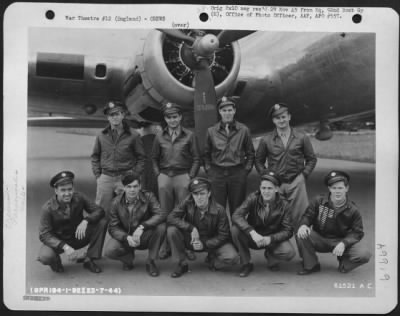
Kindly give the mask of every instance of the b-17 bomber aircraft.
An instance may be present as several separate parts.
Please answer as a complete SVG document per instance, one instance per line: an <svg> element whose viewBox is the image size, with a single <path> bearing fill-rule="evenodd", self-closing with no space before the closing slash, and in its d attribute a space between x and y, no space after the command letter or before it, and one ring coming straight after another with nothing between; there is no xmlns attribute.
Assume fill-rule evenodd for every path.
<svg viewBox="0 0 400 316"><path fill-rule="evenodd" d="M259 135L273 128L272 123L266 116L269 108L277 102L286 102L291 109L293 125L312 123L318 124L317 140L327 140L333 136L328 123L340 120L354 120L375 116L375 35L371 33L340 33L233 30L190 30L168 29L153 30L103 29L32 28L29 34L28 106L29 116L65 116L73 118L61 124L86 124L105 120L102 110L107 101L115 99L125 101L130 113L129 120L159 122L163 120L160 109L166 102L173 102L183 106L185 126L194 128L202 146L206 129L217 121L216 102L224 96L237 97L237 119L249 127L253 135ZM44 123L31 120L30 124Z"/></svg>

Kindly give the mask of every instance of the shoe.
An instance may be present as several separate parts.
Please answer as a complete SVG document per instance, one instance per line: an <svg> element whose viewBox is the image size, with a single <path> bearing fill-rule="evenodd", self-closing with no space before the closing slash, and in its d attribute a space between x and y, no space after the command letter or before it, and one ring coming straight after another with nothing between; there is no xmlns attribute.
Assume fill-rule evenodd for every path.
<svg viewBox="0 0 400 316"><path fill-rule="evenodd" d="M246 277L252 272L254 267L252 263L246 263L248 264L244 264L241 268L239 275L241 277Z"/></svg>
<svg viewBox="0 0 400 316"><path fill-rule="evenodd" d="M94 261L90 260L83 263L83 267L93 273L101 273L102 271L102 270Z"/></svg>
<svg viewBox="0 0 400 316"><path fill-rule="evenodd" d="M179 263L176 268L171 275L172 278L177 278L182 276L183 274L188 272L189 271L189 267L188 264L180 265Z"/></svg>
<svg viewBox="0 0 400 316"><path fill-rule="evenodd" d="M268 269L273 272L275 272L280 271L280 267L279 264L274 264L276 265L268 266Z"/></svg>
<svg viewBox="0 0 400 316"><path fill-rule="evenodd" d="M127 263L123 262L123 267L121 268L125 271L129 271L133 269L134 267L133 263Z"/></svg>
<svg viewBox="0 0 400 316"><path fill-rule="evenodd" d="M191 250L187 250L186 252L186 256L188 260L192 261L196 260L196 256L194 252Z"/></svg>
<svg viewBox="0 0 400 316"><path fill-rule="evenodd" d="M164 260L171 256L171 251L160 251L159 254L159 258L160 260Z"/></svg>
<svg viewBox="0 0 400 316"><path fill-rule="evenodd" d="M53 271L57 273L61 273L64 272L64 268L62 264L61 259L59 256L56 261L51 264L50 263L50 267L52 270Z"/></svg>
<svg viewBox="0 0 400 316"><path fill-rule="evenodd" d="M154 261L149 261L151 262L146 263L146 270L149 275L153 277L155 277L159 276L159 271Z"/></svg>
<svg viewBox="0 0 400 316"><path fill-rule="evenodd" d="M296 273L299 275L307 275L315 272L319 272L321 269L319 262L318 264L316 264L313 268L309 269L306 269L304 268Z"/></svg>

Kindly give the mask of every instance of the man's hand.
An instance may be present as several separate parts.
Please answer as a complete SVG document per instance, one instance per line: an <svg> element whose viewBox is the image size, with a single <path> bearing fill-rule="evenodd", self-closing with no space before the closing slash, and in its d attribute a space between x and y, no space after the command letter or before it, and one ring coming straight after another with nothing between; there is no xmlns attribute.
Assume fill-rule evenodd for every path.
<svg viewBox="0 0 400 316"><path fill-rule="evenodd" d="M77 259L78 254L76 250L68 245L66 243L63 247L63 249L67 256L70 261L76 261Z"/></svg>
<svg viewBox="0 0 400 316"><path fill-rule="evenodd" d="M308 226L304 225L303 225L298 229L297 236L302 239L306 239L310 234L311 230Z"/></svg>
<svg viewBox="0 0 400 316"><path fill-rule="evenodd" d="M337 256L342 256L345 250L345 244L342 242L340 242L340 244L339 242L333 250L332 253Z"/></svg>
<svg viewBox="0 0 400 316"><path fill-rule="evenodd" d="M140 238L143 233L144 229L142 225L139 225L132 235L133 241L136 245L136 246L140 245Z"/></svg>
<svg viewBox="0 0 400 316"><path fill-rule="evenodd" d="M128 235L127 238L128 245L131 247L136 247L137 245L134 241L132 236L130 235Z"/></svg>
<svg viewBox="0 0 400 316"><path fill-rule="evenodd" d="M203 250L204 248L204 247L203 243L199 240L196 241L192 243L193 247L194 250L199 251Z"/></svg>
<svg viewBox="0 0 400 316"><path fill-rule="evenodd" d="M194 227L191 233L191 244L193 244L198 241L200 241L200 238L199 233L196 227Z"/></svg>
<svg viewBox="0 0 400 316"><path fill-rule="evenodd" d="M78 226L75 233L75 237L79 240L81 240L85 238L86 231L88 223L88 221L84 219L81 222Z"/></svg>
<svg viewBox="0 0 400 316"><path fill-rule="evenodd" d="M263 246L265 247L271 244L271 237L269 236L264 236L263 239Z"/></svg>
<svg viewBox="0 0 400 316"><path fill-rule="evenodd" d="M264 237L256 232L257 231L253 230L250 233L250 235L253 240L259 248L264 246L265 240L264 242Z"/></svg>

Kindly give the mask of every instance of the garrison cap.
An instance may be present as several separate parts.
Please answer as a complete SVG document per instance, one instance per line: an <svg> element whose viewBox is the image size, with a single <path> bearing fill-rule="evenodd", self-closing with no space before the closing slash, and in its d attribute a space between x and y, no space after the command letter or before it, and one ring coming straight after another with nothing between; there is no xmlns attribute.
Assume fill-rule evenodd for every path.
<svg viewBox="0 0 400 316"><path fill-rule="evenodd" d="M220 100L219 100L217 104L218 110L223 108L227 106L234 106L232 107L236 108L236 104L234 100L231 98L223 96Z"/></svg>
<svg viewBox="0 0 400 316"><path fill-rule="evenodd" d="M191 180L189 184L189 191L192 193L198 192L204 189L210 190L211 184L211 182L206 178L200 177L196 177Z"/></svg>
<svg viewBox="0 0 400 316"><path fill-rule="evenodd" d="M50 185L51 187L55 187L61 184L73 183L74 178L74 174L70 171L63 171L56 174L56 175L52 177L50 181Z"/></svg>
<svg viewBox="0 0 400 316"><path fill-rule="evenodd" d="M127 112L127 108L126 108L125 104L119 101L111 101L107 103L103 110L104 115L109 115L115 112L119 111L125 113L123 112Z"/></svg>
<svg viewBox="0 0 400 316"><path fill-rule="evenodd" d="M276 103L278 104L274 104L269 110L268 113L268 117L272 119L272 118L277 116L287 111L289 112L289 109L286 103Z"/></svg>
<svg viewBox="0 0 400 316"><path fill-rule="evenodd" d="M344 181L344 182L346 185L348 184L350 180L350 176L346 173L342 171L335 170L331 170L326 176L324 180L325 184L328 186L329 186L337 182Z"/></svg>
<svg viewBox="0 0 400 316"><path fill-rule="evenodd" d="M261 181L266 180L271 182L276 186L280 186L281 182L280 178L279 177L274 171L270 170L266 170L261 176Z"/></svg>
<svg viewBox="0 0 400 316"><path fill-rule="evenodd" d="M172 103L166 103L162 108L163 115L165 116L178 113L179 114L181 114L181 108L178 104Z"/></svg>

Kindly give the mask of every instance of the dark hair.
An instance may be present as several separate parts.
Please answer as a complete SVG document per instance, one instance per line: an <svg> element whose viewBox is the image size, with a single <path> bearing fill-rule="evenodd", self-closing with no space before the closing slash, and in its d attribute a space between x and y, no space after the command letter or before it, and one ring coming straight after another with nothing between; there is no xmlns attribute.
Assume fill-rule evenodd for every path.
<svg viewBox="0 0 400 316"><path fill-rule="evenodd" d="M135 181L135 180L138 181L139 185L141 183L140 179L140 175L136 173L131 173L124 176L123 175L122 182L123 186L125 186Z"/></svg>

